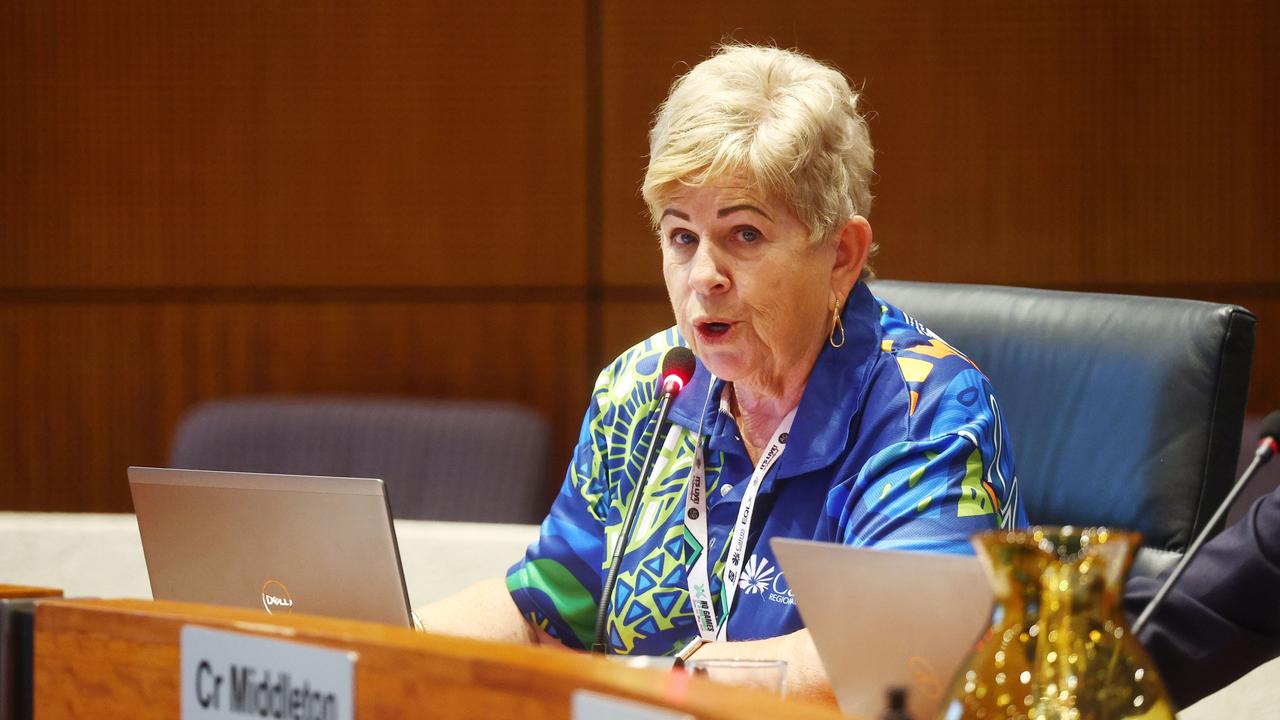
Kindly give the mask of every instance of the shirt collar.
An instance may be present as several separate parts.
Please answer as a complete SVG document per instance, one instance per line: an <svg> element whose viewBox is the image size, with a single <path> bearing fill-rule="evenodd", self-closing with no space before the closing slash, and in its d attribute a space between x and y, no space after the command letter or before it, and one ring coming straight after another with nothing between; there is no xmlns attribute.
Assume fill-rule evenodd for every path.
<svg viewBox="0 0 1280 720"><path fill-rule="evenodd" d="M825 342L805 387L790 436L794 439L778 462L777 475L781 477L792 476L814 471L832 464L847 446L853 419L861 406L867 378L878 354L880 308L866 285L860 281L855 286L841 315L846 337L843 347L836 348ZM712 376L699 359L695 359L695 372L687 385L672 403L668 418L677 425L697 432L701 420L703 433L709 435L715 432L720 399L725 383L717 377L712 385Z"/></svg>

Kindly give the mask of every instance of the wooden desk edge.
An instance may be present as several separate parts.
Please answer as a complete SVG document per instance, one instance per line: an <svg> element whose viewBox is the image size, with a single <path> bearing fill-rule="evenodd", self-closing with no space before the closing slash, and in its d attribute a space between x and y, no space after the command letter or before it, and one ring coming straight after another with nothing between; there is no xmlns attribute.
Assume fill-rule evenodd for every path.
<svg viewBox="0 0 1280 720"><path fill-rule="evenodd" d="M0 584L0 599L25 599L48 598L59 598L63 596L63 591L59 589L40 587Z"/></svg>
<svg viewBox="0 0 1280 720"><path fill-rule="evenodd" d="M434 700L451 692L474 695L476 702L498 697L543 709L539 713L522 706L522 718L567 717L572 691L585 689L715 720L759 715L798 720L833 720L844 717L832 706L780 699L763 692L726 687L666 671L636 669L580 653L417 633L409 628L303 615L274 616L251 610L172 602L133 600L48 600L38 606L36 621L36 698L39 717L72 717L87 706L61 702L60 694L81 692L83 678L73 677L90 663L56 658L56 653L102 653L101 648L115 647L118 654L129 657L151 654L151 664L131 671L143 676L130 686L152 688L176 702L178 677L178 637L182 626L190 624L357 651L357 701L361 717L395 716L386 706L365 707L365 686L403 697L402 713L412 710L415 702ZM119 680L120 657L99 656ZM69 714L41 713L40 702L63 706ZM120 650L121 641L133 650Z"/></svg>

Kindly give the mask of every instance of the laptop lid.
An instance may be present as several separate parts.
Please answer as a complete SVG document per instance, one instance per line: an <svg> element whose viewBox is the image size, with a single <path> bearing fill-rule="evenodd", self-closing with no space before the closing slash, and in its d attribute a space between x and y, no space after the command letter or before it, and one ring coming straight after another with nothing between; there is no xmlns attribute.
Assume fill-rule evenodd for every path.
<svg viewBox="0 0 1280 720"><path fill-rule="evenodd" d="M324 615L404 626L411 625L409 602L384 485L379 479L280 475L131 467L128 471L133 502L154 598L255 608L274 614L293 613Z"/></svg>
<svg viewBox="0 0 1280 720"><path fill-rule="evenodd" d="M887 551L776 537L771 544L831 682L840 708L845 714L874 717L884 710L888 687L907 687L909 713L916 718L936 717L953 675L990 620L994 600L985 573L976 557L918 552Z"/></svg>

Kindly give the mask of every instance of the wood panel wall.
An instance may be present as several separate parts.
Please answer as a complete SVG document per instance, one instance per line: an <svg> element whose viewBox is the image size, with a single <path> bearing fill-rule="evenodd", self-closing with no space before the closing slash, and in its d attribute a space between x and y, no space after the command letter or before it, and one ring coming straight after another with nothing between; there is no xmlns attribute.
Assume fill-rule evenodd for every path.
<svg viewBox="0 0 1280 720"><path fill-rule="evenodd" d="M171 3L147 0L105 5L77 0L19 0L0 7L0 108L0 379L0 508L128 511L126 465L163 463L176 421L191 404L220 395L270 393L394 394L512 399L534 405L555 422L559 447L568 447L590 383L585 348L586 196L584 9L580 2L506 7L487 3Z"/></svg>
<svg viewBox="0 0 1280 720"><path fill-rule="evenodd" d="M1274 2L1133 2L843 2L453 3L169 3L147 0L101 5L79 0L16 0L0 5L0 403L0 509L128 510L125 465L163 463L175 422L192 403L227 394L313 392L515 399L538 407L556 425L556 466L565 461L596 368L643 335L669 323L653 239L637 192L645 163L647 122L674 77L725 39L793 45L838 66L863 87L878 157L872 222L882 249L876 268L885 277L1135 292L1241 303L1261 318L1251 408L1260 412L1280 404L1280 277L1277 114L1280 11Z"/></svg>

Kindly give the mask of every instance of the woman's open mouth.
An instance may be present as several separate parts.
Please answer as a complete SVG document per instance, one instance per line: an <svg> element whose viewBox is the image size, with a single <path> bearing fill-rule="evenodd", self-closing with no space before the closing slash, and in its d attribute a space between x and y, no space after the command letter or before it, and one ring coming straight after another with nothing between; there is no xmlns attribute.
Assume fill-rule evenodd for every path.
<svg viewBox="0 0 1280 720"><path fill-rule="evenodd" d="M698 322L695 326L699 340L705 343L715 343L727 339L731 332L733 327L733 323L718 321L711 321L709 322Z"/></svg>

